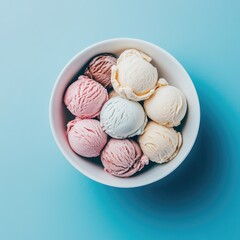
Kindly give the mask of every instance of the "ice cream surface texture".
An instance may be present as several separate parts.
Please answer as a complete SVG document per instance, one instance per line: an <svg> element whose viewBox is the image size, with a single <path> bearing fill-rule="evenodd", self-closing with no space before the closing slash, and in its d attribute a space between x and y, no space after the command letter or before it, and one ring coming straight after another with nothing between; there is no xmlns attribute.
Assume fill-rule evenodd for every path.
<svg viewBox="0 0 240 240"><path fill-rule="evenodd" d="M84 74L90 78L91 78L103 85L105 87L111 87L111 67L116 64L117 59L111 54L102 54L93 58L86 69Z"/></svg>
<svg viewBox="0 0 240 240"><path fill-rule="evenodd" d="M169 161L175 157L178 153L180 149L182 142L182 138L180 133L175 131L173 128L168 128L152 121L147 124L147 125L143 134L143 135L139 136L138 141L143 152L151 161L159 163L164 163Z"/></svg>
<svg viewBox="0 0 240 240"><path fill-rule="evenodd" d="M73 82L68 88L65 94L64 101L65 104L70 112L77 117L82 119L89 118L93 118L99 115L100 112L103 105L108 99L108 95L107 91L102 85L91 79L85 76L80 76L77 81Z"/></svg>
<svg viewBox="0 0 240 240"><path fill-rule="evenodd" d="M149 98L153 93L158 83L158 74L157 69L149 62L153 59L147 55L137 50L133 49L130 49L123 52L119 57L116 65L112 66L112 73L111 80L114 90L121 96L128 99L136 101L140 101Z"/></svg>
<svg viewBox="0 0 240 240"><path fill-rule="evenodd" d="M79 120L81 119L76 119L74 120L69 122L67 126L67 134L69 143L74 152L75 152L80 155L86 157L94 157L99 156L102 149L103 149L107 142L107 135L102 129L98 120L92 119L87 119Z"/></svg>
<svg viewBox="0 0 240 240"><path fill-rule="evenodd" d="M144 101L144 107L147 114L149 118L158 123L165 126L170 127L176 126L180 125L180 124L186 113L187 109L187 103L186 98L182 92L178 89L177 88L172 86L167 85L157 88L153 95L148 99Z"/></svg>
<svg viewBox="0 0 240 240"><path fill-rule="evenodd" d="M131 101L121 97L117 96L112 98L106 102L101 111L100 116L100 122L103 129L107 134L114 138L121 139L131 137L142 134L144 129L147 122L147 118L142 106L137 102Z"/></svg>
<svg viewBox="0 0 240 240"><path fill-rule="evenodd" d="M148 157L143 154L142 151L137 143L132 140L124 139L125 140L115 139L111 139L107 144L101 154L101 160L104 166L105 171L115 176L120 177L129 177L131 176L142 169L143 167L149 163L149 161Z"/></svg>

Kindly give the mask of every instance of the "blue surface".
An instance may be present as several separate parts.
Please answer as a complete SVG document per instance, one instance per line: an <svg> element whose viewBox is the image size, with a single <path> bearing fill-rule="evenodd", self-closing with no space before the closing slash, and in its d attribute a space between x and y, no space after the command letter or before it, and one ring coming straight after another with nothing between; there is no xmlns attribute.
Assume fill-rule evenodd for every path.
<svg viewBox="0 0 240 240"><path fill-rule="evenodd" d="M240 1L172 1L74 1L11 1L1 0L0 5L0 84L0 111L0 239L6 240L21 239L27 240L44 239L102 239L106 240L111 239L185 239L240 239L240 187L240 125L240 85L239 76L240 36L239 28L240 16ZM90 180L76 171L63 157L57 147L51 134L48 117L48 106L51 89L61 69L73 55L92 43L112 37L132 37L139 38L155 43L170 52L183 64L195 83L200 99L202 114L199 136L193 150L187 159L175 172L159 182L142 188L132 189L117 189L101 185Z"/></svg>

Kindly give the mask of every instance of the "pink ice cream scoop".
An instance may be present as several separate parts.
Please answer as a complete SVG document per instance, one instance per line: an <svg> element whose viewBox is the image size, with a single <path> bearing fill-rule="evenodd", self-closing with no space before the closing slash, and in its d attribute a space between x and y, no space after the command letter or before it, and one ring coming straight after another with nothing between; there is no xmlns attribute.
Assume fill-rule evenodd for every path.
<svg viewBox="0 0 240 240"><path fill-rule="evenodd" d="M99 115L101 109L104 104L108 99L108 95L107 91L102 85L91 79L86 76L80 76L77 81L73 82L68 88L65 94L64 98L64 102L67 107L71 113L77 117L82 119L89 118L93 118Z"/></svg>
<svg viewBox="0 0 240 240"><path fill-rule="evenodd" d="M131 176L142 169L143 167L149 163L149 160L147 156L143 155L143 154L138 144L132 140L126 139L122 140L118 139L111 139L108 143L104 149L101 154L101 160L104 166L105 171L115 176L120 177L129 177Z"/></svg>
<svg viewBox="0 0 240 240"><path fill-rule="evenodd" d="M109 54L101 54L92 59L85 71L85 75L93 79L101 84L105 87L111 87L111 67L114 65L116 65L116 59L113 55Z"/></svg>
<svg viewBox="0 0 240 240"><path fill-rule="evenodd" d="M100 155L100 153L106 144L107 142L107 135L102 129L98 120L92 119L87 119L79 120L81 119L77 119L70 121L67 125L67 134L69 143L74 152L75 152L80 155L86 157L95 157Z"/></svg>

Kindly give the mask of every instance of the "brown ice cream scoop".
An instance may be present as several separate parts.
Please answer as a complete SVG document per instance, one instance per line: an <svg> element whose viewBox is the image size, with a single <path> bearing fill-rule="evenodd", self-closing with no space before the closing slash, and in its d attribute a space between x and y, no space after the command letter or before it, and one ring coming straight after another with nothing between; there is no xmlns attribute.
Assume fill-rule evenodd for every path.
<svg viewBox="0 0 240 240"><path fill-rule="evenodd" d="M149 161L148 157L144 155L139 145L135 142L133 140L125 139L119 140L121 139L114 139L112 138L107 144L101 154L101 160L104 167L105 171L115 176L120 177L129 177L131 176L142 169L145 165L148 165Z"/></svg>
<svg viewBox="0 0 240 240"><path fill-rule="evenodd" d="M111 67L116 64L117 59L111 54L102 54L93 58L90 62L88 66L85 70L84 74L90 78L91 78L103 85L105 87L111 87Z"/></svg>

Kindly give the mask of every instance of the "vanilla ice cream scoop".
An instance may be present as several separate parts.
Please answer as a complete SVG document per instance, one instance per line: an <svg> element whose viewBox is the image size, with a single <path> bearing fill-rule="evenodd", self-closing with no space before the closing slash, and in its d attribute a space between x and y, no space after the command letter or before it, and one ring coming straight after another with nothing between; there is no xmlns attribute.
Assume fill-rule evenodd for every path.
<svg viewBox="0 0 240 240"><path fill-rule="evenodd" d="M138 141L143 152L151 161L159 163L164 163L169 161L173 159L178 153L180 149L182 142L182 138L180 133L175 131L173 128L168 128L164 126L162 126L152 121L147 124L147 125L144 131L143 135L139 136Z"/></svg>
<svg viewBox="0 0 240 240"><path fill-rule="evenodd" d="M140 101L149 98L153 94L158 83L158 74L157 70L150 62L152 59L147 55L137 50L133 49L130 49L123 52L119 57L116 65L112 66L111 82L114 89L119 95L125 98L136 101Z"/></svg>
<svg viewBox="0 0 240 240"><path fill-rule="evenodd" d="M187 103L185 95L178 89L177 88L172 86L167 85L157 88L153 95L148 99L144 101L144 107L147 114L150 119L162 125L169 127L178 126L181 122L185 115L187 110Z"/></svg>
<svg viewBox="0 0 240 240"><path fill-rule="evenodd" d="M118 96L112 98L106 102L101 111L100 116L100 123L104 131L109 135L114 138L121 139L131 137L142 134L144 129L147 122L147 118L142 106L137 102L131 101Z"/></svg>

